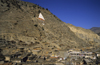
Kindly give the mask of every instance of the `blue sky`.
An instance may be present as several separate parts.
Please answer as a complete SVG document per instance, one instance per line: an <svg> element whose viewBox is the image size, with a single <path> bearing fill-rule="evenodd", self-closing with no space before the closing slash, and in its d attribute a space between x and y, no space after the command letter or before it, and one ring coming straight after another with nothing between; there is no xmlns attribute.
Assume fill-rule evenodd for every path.
<svg viewBox="0 0 100 65"><path fill-rule="evenodd" d="M37 4L42 7L47 8L48 8L48 10L59 18L64 22L72 24L78 27L83 27L81 28L89 29L93 27L100 27L100 0L21 0L23 1L30 2L36 4Z"/></svg>

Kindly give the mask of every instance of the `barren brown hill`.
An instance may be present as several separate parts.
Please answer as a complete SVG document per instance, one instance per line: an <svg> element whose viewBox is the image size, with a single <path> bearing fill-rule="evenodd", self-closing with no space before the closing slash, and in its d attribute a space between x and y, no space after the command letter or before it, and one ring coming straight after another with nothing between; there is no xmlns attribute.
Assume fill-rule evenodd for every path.
<svg viewBox="0 0 100 65"><path fill-rule="evenodd" d="M72 30L70 26L63 22L49 11L49 10L42 8L42 7L35 4L22 1L14 0L0 0L0 30L1 38L6 40L9 41L15 41L17 45L18 44L20 40L21 44L23 42L25 44L29 44L27 45L33 44L33 46L28 48L32 48L36 46L41 47L41 49L49 49L53 50L53 49L66 50L72 48L79 48L89 46L91 46L88 41L84 40L85 39L89 39L90 37L90 40L95 41L93 40L98 40L100 41L100 37L97 36L97 35L90 31L91 33L89 36L86 31L86 34L83 28L82 31L78 33L75 33L80 29L82 28L80 28L75 31L74 32L74 27L75 29L77 28L72 26L73 28ZM42 13L45 19L44 24L46 25L42 25L42 21L38 19L38 16L40 12ZM79 36L81 36L81 35L82 33L83 38ZM100 42L98 42L99 45L100 43ZM93 38L91 39L92 36ZM92 35L93 33L93 36ZM51 48L52 46L52 49Z"/></svg>
<svg viewBox="0 0 100 65"><path fill-rule="evenodd" d="M73 31L76 35L77 36L81 39L82 39L86 42L90 44L90 46L98 46L100 43L100 36L99 36L90 30L89 29L85 29L80 27L75 27L75 26L71 24L67 24L67 26L71 29L69 30Z"/></svg>
<svg viewBox="0 0 100 65"><path fill-rule="evenodd" d="M100 36L100 27L93 27L89 30L91 30L96 33Z"/></svg>

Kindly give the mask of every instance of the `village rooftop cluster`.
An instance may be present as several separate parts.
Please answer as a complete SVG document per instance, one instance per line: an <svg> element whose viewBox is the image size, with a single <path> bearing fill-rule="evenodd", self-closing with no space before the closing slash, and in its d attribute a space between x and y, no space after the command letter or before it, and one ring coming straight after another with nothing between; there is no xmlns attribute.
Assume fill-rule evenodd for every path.
<svg viewBox="0 0 100 65"><path fill-rule="evenodd" d="M58 64L63 65L81 65L85 64L89 65L92 64L90 65L95 65L100 63L100 61L98 61L99 57L100 57L100 53L98 52L83 51L81 50L70 49L66 51L62 50L55 50L58 52L53 52L46 54L39 54L42 53L42 52L43 51L38 48L32 49L34 50L25 47L23 46L19 48L17 46L19 45L16 45L14 41L9 41L8 44L2 44L1 42L0 51L0 63L1 65L5 64L18 65L29 65L31 64L36 65L40 65L42 64L47 65L45 64L60 65Z"/></svg>

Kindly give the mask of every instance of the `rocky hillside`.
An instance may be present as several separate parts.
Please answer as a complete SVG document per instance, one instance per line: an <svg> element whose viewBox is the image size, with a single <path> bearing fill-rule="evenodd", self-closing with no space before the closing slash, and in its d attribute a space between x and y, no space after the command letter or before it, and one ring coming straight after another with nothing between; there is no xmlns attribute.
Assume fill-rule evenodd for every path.
<svg viewBox="0 0 100 65"><path fill-rule="evenodd" d="M42 8L42 7L35 4L22 1L14 0L0 0L0 37L1 39L5 39L7 41L13 41L15 42L17 47L24 47L22 44L26 44L27 46L27 48L32 49L36 47L38 47L42 50L46 50L53 51L56 49L57 50L66 50L72 48L79 48L89 46L91 46L92 45L88 42L90 41L97 42L97 44L100 44L100 37L89 30L86 30L82 28L78 28L69 24L67 24L63 22L58 18L54 15L47 9ZM45 19L44 24L46 25L42 25L42 21L38 19L38 16L40 12L42 13Z"/></svg>
<svg viewBox="0 0 100 65"><path fill-rule="evenodd" d="M99 35L100 37L100 33L96 33Z"/></svg>
<svg viewBox="0 0 100 65"><path fill-rule="evenodd" d="M100 27L93 27L89 30L91 30L99 35L100 35Z"/></svg>
<svg viewBox="0 0 100 65"><path fill-rule="evenodd" d="M75 27L75 26L71 24L67 24L67 25L70 29L70 30L74 32L76 36L77 36L86 42L90 44L90 46L94 46L92 45L98 46L99 43L100 45L100 36L99 36L90 30L89 29L85 29L80 27Z"/></svg>

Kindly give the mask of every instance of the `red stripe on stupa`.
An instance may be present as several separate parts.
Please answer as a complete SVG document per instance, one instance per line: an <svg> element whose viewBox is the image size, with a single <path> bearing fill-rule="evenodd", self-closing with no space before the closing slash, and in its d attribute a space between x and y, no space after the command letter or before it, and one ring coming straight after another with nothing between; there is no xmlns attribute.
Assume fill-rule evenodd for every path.
<svg viewBox="0 0 100 65"><path fill-rule="evenodd" d="M41 18L37 18L44 21L45 21L45 20Z"/></svg>

